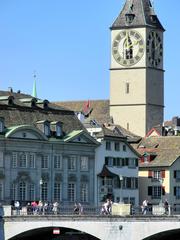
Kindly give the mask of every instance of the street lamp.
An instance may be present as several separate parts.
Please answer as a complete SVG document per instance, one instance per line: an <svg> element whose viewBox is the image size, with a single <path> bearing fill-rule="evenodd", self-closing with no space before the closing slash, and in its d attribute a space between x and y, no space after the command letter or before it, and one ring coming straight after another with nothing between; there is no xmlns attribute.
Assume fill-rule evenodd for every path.
<svg viewBox="0 0 180 240"><path fill-rule="evenodd" d="M122 190L123 176L121 175L119 176L120 184L120 203L124 202L121 200L123 200L122 195Z"/></svg>
<svg viewBox="0 0 180 240"><path fill-rule="evenodd" d="M43 179L41 178L39 182L40 186L40 200L42 200L42 191Z"/></svg>

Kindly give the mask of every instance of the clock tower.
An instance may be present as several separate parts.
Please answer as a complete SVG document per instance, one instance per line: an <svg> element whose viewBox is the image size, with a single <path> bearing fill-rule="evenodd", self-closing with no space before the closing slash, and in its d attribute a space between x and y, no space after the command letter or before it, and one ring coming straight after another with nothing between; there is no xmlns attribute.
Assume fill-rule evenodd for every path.
<svg viewBox="0 0 180 240"><path fill-rule="evenodd" d="M111 27L111 56L110 79L110 114L113 118L115 124L118 124L137 135L144 136L152 127L163 123L164 107L164 81L163 58L163 35L164 29L154 11L153 5L150 0L126 0L123 8L119 15Z"/></svg>

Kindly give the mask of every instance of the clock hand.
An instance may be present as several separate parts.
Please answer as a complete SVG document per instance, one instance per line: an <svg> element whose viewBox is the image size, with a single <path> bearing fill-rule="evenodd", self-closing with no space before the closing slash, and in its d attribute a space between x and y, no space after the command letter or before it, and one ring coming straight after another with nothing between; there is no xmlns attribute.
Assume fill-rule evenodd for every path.
<svg viewBox="0 0 180 240"><path fill-rule="evenodd" d="M132 48L131 47L136 45L140 42L138 41L134 41L132 44L128 45L128 48Z"/></svg>
<svg viewBox="0 0 180 240"><path fill-rule="evenodd" d="M126 31L126 48L129 48L129 44L128 37L129 39L128 31Z"/></svg>

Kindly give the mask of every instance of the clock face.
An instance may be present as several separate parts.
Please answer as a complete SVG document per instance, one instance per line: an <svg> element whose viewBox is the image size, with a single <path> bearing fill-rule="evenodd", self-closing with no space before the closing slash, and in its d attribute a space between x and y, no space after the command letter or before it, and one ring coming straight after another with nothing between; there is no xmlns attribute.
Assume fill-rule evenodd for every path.
<svg viewBox="0 0 180 240"><path fill-rule="evenodd" d="M162 60L163 54L163 46L161 38L157 32L153 31L151 31L148 36L147 43L147 53L148 61L150 65L150 66L154 67L158 67Z"/></svg>
<svg viewBox="0 0 180 240"><path fill-rule="evenodd" d="M131 66L137 63L142 57L144 53L144 42L142 37L137 31L133 30L122 30L124 31L120 31L115 38L112 45L112 53L114 58L117 63L123 66Z"/></svg>

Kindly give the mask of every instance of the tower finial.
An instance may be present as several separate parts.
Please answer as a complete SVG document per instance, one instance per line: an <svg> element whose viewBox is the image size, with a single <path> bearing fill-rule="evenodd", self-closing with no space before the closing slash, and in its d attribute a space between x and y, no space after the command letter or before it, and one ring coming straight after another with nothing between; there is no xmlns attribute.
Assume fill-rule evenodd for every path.
<svg viewBox="0 0 180 240"><path fill-rule="evenodd" d="M36 98L37 98L37 94L36 85L36 78L37 74L36 76L36 71L34 71L33 74L34 81L33 86L32 96Z"/></svg>

